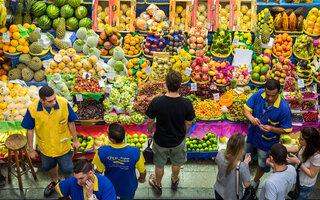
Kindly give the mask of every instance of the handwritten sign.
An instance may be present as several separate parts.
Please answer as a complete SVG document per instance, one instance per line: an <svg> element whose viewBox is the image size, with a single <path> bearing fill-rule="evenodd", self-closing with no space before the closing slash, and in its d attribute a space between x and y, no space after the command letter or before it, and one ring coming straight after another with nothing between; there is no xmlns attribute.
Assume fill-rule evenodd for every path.
<svg viewBox="0 0 320 200"><path fill-rule="evenodd" d="M192 71L192 69L188 67L187 67L184 74L187 76L190 76Z"/></svg>
<svg viewBox="0 0 320 200"><path fill-rule="evenodd" d="M83 101L83 97L82 94L76 94L76 101Z"/></svg>
<svg viewBox="0 0 320 200"><path fill-rule="evenodd" d="M197 83L191 83L191 91L197 91Z"/></svg>

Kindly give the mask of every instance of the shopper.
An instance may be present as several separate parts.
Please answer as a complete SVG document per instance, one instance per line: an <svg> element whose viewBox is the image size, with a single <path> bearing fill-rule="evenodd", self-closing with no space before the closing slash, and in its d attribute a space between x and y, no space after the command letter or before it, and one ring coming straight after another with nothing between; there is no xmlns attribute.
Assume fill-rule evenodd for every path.
<svg viewBox="0 0 320 200"><path fill-rule="evenodd" d="M39 91L39 95L40 99L35 101L30 105L22 122L21 126L27 130L28 145L29 149L29 154L32 159L36 159L39 155L34 148L33 143L34 131L36 136L36 142L39 148L41 157L43 170L50 172L51 182L44 190L44 196L48 197L54 192L54 188L58 181L58 168L57 164L59 164L60 170L63 172L65 179L71 176L73 172L73 167L70 148L71 141L70 140L70 131L73 136L73 147L76 151L79 148L80 144L78 140L74 121L78 118L66 99L56 96L52 88L48 86L44 86Z"/></svg>
<svg viewBox="0 0 320 200"><path fill-rule="evenodd" d="M290 156L287 157L287 162L292 164L296 164L299 168L300 190L298 200L304 200L309 198L315 187L316 182L320 167L320 139L319 132L314 128L310 127L306 127L301 130L301 135L299 138L299 143L300 143L299 147L294 147L288 148L288 152L290 152Z"/></svg>
<svg viewBox="0 0 320 200"><path fill-rule="evenodd" d="M293 190L296 179L296 172L295 168L291 165L286 165L287 150L282 144L276 143L271 147L270 152L270 157L267 161L267 164L271 166L273 170L273 172L263 183L260 195L260 200L284 200L289 191Z"/></svg>
<svg viewBox="0 0 320 200"><path fill-rule="evenodd" d="M124 143L125 131L123 127L116 123L114 123L109 126L107 131L109 139L112 143L109 145L103 146L99 148L93 159L92 163L96 165L97 171L101 173L105 170L105 175L113 184L115 188L116 194L122 199L130 200L134 198L135 192L138 186L138 182L143 183L145 182L146 172L144 163L145 161L141 151L138 148L130 146ZM137 168L140 174L138 180L136 174L136 170Z"/></svg>
<svg viewBox="0 0 320 200"><path fill-rule="evenodd" d="M186 162L186 136L189 131L192 124L192 121L195 117L193 106L191 101L180 96L178 92L182 81L181 74L175 71L170 71L166 77L166 84L168 91L165 95L154 98L147 109L146 114L148 118L147 122L148 136L152 138L153 137L153 142L152 147L154 155L153 159L155 166L155 175L151 174L149 178L149 182L156 194L161 195L162 191L161 181L164 174L164 166L166 163L169 155L172 165L171 189L177 190L179 179L179 174L181 166ZM156 129L154 135L153 134L153 126L155 122L156 117Z"/></svg>
<svg viewBox="0 0 320 200"><path fill-rule="evenodd" d="M94 165L84 159L83 160L79 160L75 163L74 168L74 176L60 182L56 185L55 189L61 196L66 197L70 196L72 199L81 200L87 199L90 200L116 200L116 195L115 190L112 184L108 178L104 176L98 174L94 174L93 169Z"/></svg>
<svg viewBox="0 0 320 200"><path fill-rule="evenodd" d="M233 200L237 199L236 173L236 167L239 166L239 198L241 199L243 195L243 190L242 183L246 187L250 187L250 173L248 164L251 160L250 154L246 154L243 163L242 161L245 145L245 137L239 133L234 133L230 138L227 143L227 149L219 151L215 159L218 166L218 173L215 185L214 186L215 192L215 196L216 200Z"/></svg>
<svg viewBox="0 0 320 200"><path fill-rule="evenodd" d="M270 79L266 82L265 89L261 89L254 93L249 99L244 106L243 113L250 122L247 137L245 152L250 153L253 158L258 153L258 167L254 178L253 185L254 188L257 189L260 183L260 179L264 173L270 171L270 167L266 165L266 159L269 157L268 152L273 144L279 143L280 135L290 133L292 129L291 116L291 112L289 107L286 101L280 97L280 83L278 80Z"/></svg>

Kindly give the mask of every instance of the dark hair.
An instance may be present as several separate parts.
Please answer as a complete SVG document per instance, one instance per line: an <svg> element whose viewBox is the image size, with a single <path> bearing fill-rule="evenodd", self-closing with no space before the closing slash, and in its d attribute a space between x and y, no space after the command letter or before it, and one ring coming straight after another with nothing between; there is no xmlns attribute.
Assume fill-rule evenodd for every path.
<svg viewBox="0 0 320 200"><path fill-rule="evenodd" d="M166 84L168 91L173 92L174 92L178 91L181 85L182 79L182 78L181 74L173 70L169 72L166 77Z"/></svg>
<svg viewBox="0 0 320 200"><path fill-rule="evenodd" d="M279 93L280 91L280 82L278 80L272 79L268 79L265 85L265 88L269 90L273 90L277 89Z"/></svg>
<svg viewBox="0 0 320 200"><path fill-rule="evenodd" d="M93 164L88 161L85 159L81 159L77 161L74 164L74 173L81 173L81 172L85 174L86 174L93 170Z"/></svg>
<svg viewBox="0 0 320 200"><path fill-rule="evenodd" d="M46 97L50 97L50 96L54 95L54 91L51 87L47 86L44 86L40 88L39 93L39 97L43 100L47 99L46 98Z"/></svg>
<svg viewBox="0 0 320 200"><path fill-rule="evenodd" d="M313 155L318 151L320 151L320 138L319 133L316 128L310 127L306 127L301 130L301 134L302 138L306 141L306 145L304 150L302 154L302 158L303 162L305 162Z"/></svg>
<svg viewBox="0 0 320 200"><path fill-rule="evenodd" d="M273 145L270 150L270 156L272 156L275 163L279 165L283 165L286 164L287 153L287 149L281 144L277 143Z"/></svg>
<svg viewBox="0 0 320 200"><path fill-rule="evenodd" d="M111 140L112 139L116 141L116 143L120 143L123 142L125 135L125 131L123 127L119 124L115 123L114 123L110 124L110 125L108 129L108 136Z"/></svg>

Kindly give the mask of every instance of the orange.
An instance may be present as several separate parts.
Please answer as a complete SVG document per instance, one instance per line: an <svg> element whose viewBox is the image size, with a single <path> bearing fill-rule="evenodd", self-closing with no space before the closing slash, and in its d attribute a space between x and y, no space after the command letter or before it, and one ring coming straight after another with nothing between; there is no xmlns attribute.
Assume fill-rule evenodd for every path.
<svg viewBox="0 0 320 200"><path fill-rule="evenodd" d="M16 48L14 47L9 47L9 53L15 53L16 52Z"/></svg>
<svg viewBox="0 0 320 200"><path fill-rule="evenodd" d="M25 46L29 46L29 42L27 40L24 45Z"/></svg>
<svg viewBox="0 0 320 200"><path fill-rule="evenodd" d="M18 40L19 38L20 40L20 33L18 32L14 32L13 34L13 38Z"/></svg>
<svg viewBox="0 0 320 200"><path fill-rule="evenodd" d="M144 79L146 78L146 74L144 74L140 77Z"/></svg>
<svg viewBox="0 0 320 200"><path fill-rule="evenodd" d="M3 50L8 52L9 48L9 45L4 45L3 48Z"/></svg>
<svg viewBox="0 0 320 200"><path fill-rule="evenodd" d="M138 54L140 52L136 49L134 52L134 54Z"/></svg>
<svg viewBox="0 0 320 200"><path fill-rule="evenodd" d="M29 25L34 29L36 28L36 25L34 24Z"/></svg>
<svg viewBox="0 0 320 200"><path fill-rule="evenodd" d="M136 48L133 46L131 46L130 49L130 51L134 52Z"/></svg>
<svg viewBox="0 0 320 200"><path fill-rule="evenodd" d="M145 61L142 65L141 63L141 68L144 68L148 67L148 65ZM143 69L143 70L144 70L145 69Z"/></svg>
<svg viewBox="0 0 320 200"><path fill-rule="evenodd" d="M126 55L128 52L128 50L124 49L123 50Z"/></svg>
<svg viewBox="0 0 320 200"><path fill-rule="evenodd" d="M26 23L24 23L23 26L24 27L28 29L30 28L30 24Z"/></svg>
<svg viewBox="0 0 320 200"><path fill-rule="evenodd" d="M134 40L136 44L137 42L137 44L141 42L140 41L139 38L135 38Z"/></svg>
<svg viewBox="0 0 320 200"><path fill-rule="evenodd" d="M125 44L124 48L125 46L125 49L130 50L130 45L129 44Z"/></svg>
<svg viewBox="0 0 320 200"><path fill-rule="evenodd" d="M12 32L8 31L6 32L9 33L11 39L12 35Z"/></svg>
<svg viewBox="0 0 320 200"><path fill-rule="evenodd" d="M20 38L19 40L19 44L24 45L26 42L27 41L23 38Z"/></svg>
<svg viewBox="0 0 320 200"><path fill-rule="evenodd" d="M133 63L132 62L128 62L128 68L132 68L133 67Z"/></svg>
<svg viewBox="0 0 320 200"><path fill-rule="evenodd" d="M10 44L13 46L17 46L19 44L17 40L11 40Z"/></svg>
<svg viewBox="0 0 320 200"><path fill-rule="evenodd" d="M139 62L139 58L135 58L131 60L133 64L135 64Z"/></svg>
<svg viewBox="0 0 320 200"><path fill-rule="evenodd" d="M130 43L130 39L128 38L126 39L125 40L125 44L129 44Z"/></svg>
<svg viewBox="0 0 320 200"><path fill-rule="evenodd" d="M133 71L130 69L129 68L128 73L131 77L133 75Z"/></svg>
<svg viewBox="0 0 320 200"><path fill-rule="evenodd" d="M132 46L136 45L136 43L133 39L132 41L131 39L130 44Z"/></svg>
<svg viewBox="0 0 320 200"><path fill-rule="evenodd" d="M25 53L29 53L29 47L28 46L24 46L22 52Z"/></svg>
<svg viewBox="0 0 320 200"><path fill-rule="evenodd" d="M139 69L141 67L139 65L135 65L134 68L135 69Z"/></svg>
<svg viewBox="0 0 320 200"><path fill-rule="evenodd" d="M141 71L137 71L136 74L136 76L137 78L142 76L142 75Z"/></svg>
<svg viewBox="0 0 320 200"><path fill-rule="evenodd" d="M18 31L19 27L18 26L13 24L13 25L10 26L9 29L11 33Z"/></svg>
<svg viewBox="0 0 320 200"><path fill-rule="evenodd" d="M132 53L131 49L128 53L128 55L133 55L133 51Z"/></svg>
<svg viewBox="0 0 320 200"><path fill-rule="evenodd" d="M21 52L23 50L23 46L21 45L20 45L16 48L18 49L16 50Z"/></svg>

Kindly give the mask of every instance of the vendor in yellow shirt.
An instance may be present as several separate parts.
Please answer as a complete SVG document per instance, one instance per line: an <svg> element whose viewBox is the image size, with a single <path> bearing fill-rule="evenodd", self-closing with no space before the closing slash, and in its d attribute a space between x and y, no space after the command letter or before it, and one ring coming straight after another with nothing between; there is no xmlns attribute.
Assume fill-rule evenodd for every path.
<svg viewBox="0 0 320 200"><path fill-rule="evenodd" d="M31 103L23 120L21 126L27 130L29 154L32 159L36 159L39 155L33 147L33 143L34 131L36 136L36 142L39 148L41 157L43 170L50 172L51 179L51 183L45 188L44 195L46 197L50 196L55 191L55 187L58 182L58 168L57 164L59 164L60 169L63 173L65 178L69 178L73 172L73 166L70 147L70 131L73 136L73 147L76 151L79 148L80 144L78 140L74 121L78 118L65 98L56 96L53 89L48 86L44 86L39 91L39 95L40 99Z"/></svg>

